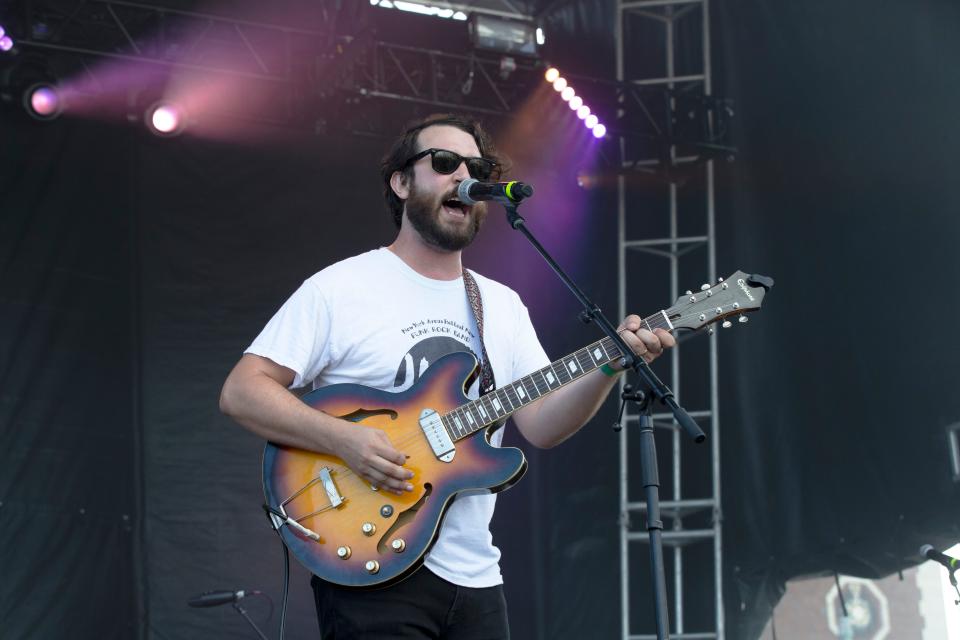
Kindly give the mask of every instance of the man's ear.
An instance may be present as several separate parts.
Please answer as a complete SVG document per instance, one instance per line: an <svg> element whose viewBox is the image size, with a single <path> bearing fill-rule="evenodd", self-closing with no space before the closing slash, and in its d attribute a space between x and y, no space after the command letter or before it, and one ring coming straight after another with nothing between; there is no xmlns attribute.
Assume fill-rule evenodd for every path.
<svg viewBox="0 0 960 640"><path fill-rule="evenodd" d="M409 181L406 175L400 171L395 171L391 176L390 181L390 185L396 195L402 200L406 200L409 196Z"/></svg>

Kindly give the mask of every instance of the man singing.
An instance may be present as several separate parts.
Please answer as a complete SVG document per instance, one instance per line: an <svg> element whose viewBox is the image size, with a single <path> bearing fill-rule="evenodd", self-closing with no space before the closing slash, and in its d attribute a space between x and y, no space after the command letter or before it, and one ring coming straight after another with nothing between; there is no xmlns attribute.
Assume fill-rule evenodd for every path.
<svg viewBox="0 0 960 640"><path fill-rule="evenodd" d="M406 467L404 444L392 442L384 430L330 416L297 399L288 389L312 384L314 388L340 383L354 383L389 391L404 391L416 383L430 365L449 352L469 351L482 361L485 352L493 379L507 384L549 364L522 302L510 288L463 268L460 255L479 231L487 213L484 203L467 206L457 199L458 184L471 177L481 181L497 180L501 171L495 149L480 124L458 116L432 116L409 127L394 143L381 165L385 199L399 231L393 244L333 264L307 279L280 309L252 343L227 378L220 399L221 409L251 431L273 442L336 456L373 487L398 494L414 490L414 473ZM314 578L313 582L322 639L373 638L501 639L510 637L497 550L489 530L496 495L487 492L458 496L445 515L438 537L421 566L410 578L380 590L354 591ZM517 410L512 417L523 438L535 446L549 449L570 437L593 416L616 382L617 371L607 365ZM676 343L669 332L643 330L639 316L629 315L618 328L627 345L649 362ZM469 294L479 292L483 323L482 339ZM491 443L499 447L503 429L492 434ZM479 381L471 386L468 397L477 398Z"/></svg>

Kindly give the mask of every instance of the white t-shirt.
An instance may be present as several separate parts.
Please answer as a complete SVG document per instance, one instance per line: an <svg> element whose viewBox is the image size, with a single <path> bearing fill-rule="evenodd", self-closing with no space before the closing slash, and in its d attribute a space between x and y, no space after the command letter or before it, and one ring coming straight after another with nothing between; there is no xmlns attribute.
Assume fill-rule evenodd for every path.
<svg viewBox="0 0 960 640"><path fill-rule="evenodd" d="M314 388L340 383L354 383L389 391L404 391L419 380L428 366L447 353L470 350L480 361L480 338L462 279L439 281L423 277L385 247L335 263L306 280L274 316L246 352L265 357L296 372L291 388L312 383ZM498 564L500 552L493 544L489 528L496 496L485 491L458 496L446 513L437 541L424 560L427 567L444 579L463 586L486 587L503 583ZM539 342L526 308L512 289L472 272L481 291L484 319L484 340L498 385L505 385L546 365L550 362ZM498 447L503 433L500 429L490 439ZM474 383L467 396L477 398L478 383Z"/></svg>

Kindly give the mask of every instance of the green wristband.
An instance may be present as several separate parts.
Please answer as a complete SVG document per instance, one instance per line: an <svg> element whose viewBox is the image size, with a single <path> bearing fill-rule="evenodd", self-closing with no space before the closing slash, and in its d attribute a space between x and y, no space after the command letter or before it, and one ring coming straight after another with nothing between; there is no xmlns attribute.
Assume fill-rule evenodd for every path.
<svg viewBox="0 0 960 640"><path fill-rule="evenodd" d="M606 376L611 377L616 377L623 373L624 370L616 370L612 368L609 364L604 364L599 368Z"/></svg>

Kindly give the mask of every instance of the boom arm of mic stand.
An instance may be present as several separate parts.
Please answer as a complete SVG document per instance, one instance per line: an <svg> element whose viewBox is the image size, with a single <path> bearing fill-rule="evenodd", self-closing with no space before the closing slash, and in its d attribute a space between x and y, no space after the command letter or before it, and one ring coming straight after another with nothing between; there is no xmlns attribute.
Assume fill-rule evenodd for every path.
<svg viewBox="0 0 960 640"><path fill-rule="evenodd" d="M705 434L687 412L676 401L673 393L656 375L643 358L635 355L597 305L590 301L583 292L572 280L526 227L525 221L517 211L518 204L504 198L496 200L504 206L510 226L523 234L577 299L584 307L583 317L588 320L593 320L600 328L618 347L623 355L624 368L631 368L638 374L658 400L670 408L675 418L685 431L695 442L700 443L705 440Z"/></svg>

